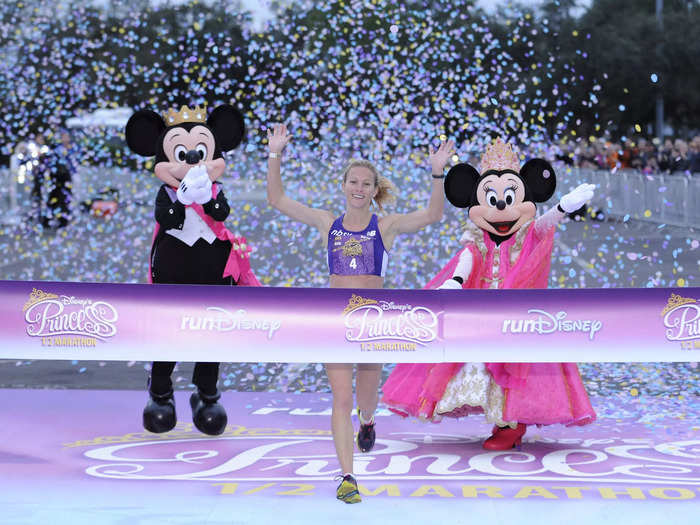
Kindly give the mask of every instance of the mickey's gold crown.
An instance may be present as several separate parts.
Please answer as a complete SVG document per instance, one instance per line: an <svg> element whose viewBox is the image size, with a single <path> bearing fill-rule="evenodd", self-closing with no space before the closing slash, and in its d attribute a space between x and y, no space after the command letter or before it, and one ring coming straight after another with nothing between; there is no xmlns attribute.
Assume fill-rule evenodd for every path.
<svg viewBox="0 0 700 525"><path fill-rule="evenodd" d="M166 126L171 127L185 122L200 123L206 123L206 104L202 108L198 105L192 109L185 105L182 105L178 113L172 108L168 109L168 111L163 113L163 116L165 120Z"/></svg>
<svg viewBox="0 0 700 525"><path fill-rule="evenodd" d="M353 293L348 304L343 311L344 314L352 311L360 307L370 304L377 304L377 301L373 299L364 298Z"/></svg>
<svg viewBox="0 0 700 525"><path fill-rule="evenodd" d="M25 311L35 304L48 299L54 299L59 297L55 294L45 292L36 288L33 288L28 300L23 307L23 311Z"/></svg>
<svg viewBox="0 0 700 525"><path fill-rule="evenodd" d="M675 308L688 304L696 303L697 301L691 298L686 298L676 294L671 294L671 295L666 306L663 310L661 314L662 316Z"/></svg>
<svg viewBox="0 0 700 525"><path fill-rule="evenodd" d="M517 153L513 150L509 144L505 143L498 137L488 146L481 159L480 172L482 174L489 170L495 170L502 171L507 169L518 173L520 170L520 163Z"/></svg>

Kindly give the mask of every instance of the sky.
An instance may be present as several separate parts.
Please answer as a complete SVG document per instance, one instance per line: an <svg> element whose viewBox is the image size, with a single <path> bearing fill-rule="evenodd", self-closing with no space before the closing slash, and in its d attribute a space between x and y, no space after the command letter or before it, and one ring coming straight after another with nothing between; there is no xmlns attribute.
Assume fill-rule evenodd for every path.
<svg viewBox="0 0 700 525"><path fill-rule="evenodd" d="M240 0L244 7L250 10L254 17L253 22L254 26L259 27L272 16L267 6L270 3L266 0ZM508 2L510 0L477 0L476 5L491 13L498 6ZM521 0L517 3L536 6L544 2L542 0ZM592 0L577 0L580 7L589 6ZM287 0L292 3L295 0Z"/></svg>
<svg viewBox="0 0 700 525"><path fill-rule="evenodd" d="M250 10L253 15L253 25L259 27L271 18L271 13L267 6L269 2L265 0L240 0L244 7ZM477 0L476 5L489 12L491 12L500 5L508 2L508 0ZM544 0L521 0L519 4L526 4L535 6L541 4ZM579 0L578 3L581 6L589 6L592 0ZM292 2L295 0L287 0Z"/></svg>

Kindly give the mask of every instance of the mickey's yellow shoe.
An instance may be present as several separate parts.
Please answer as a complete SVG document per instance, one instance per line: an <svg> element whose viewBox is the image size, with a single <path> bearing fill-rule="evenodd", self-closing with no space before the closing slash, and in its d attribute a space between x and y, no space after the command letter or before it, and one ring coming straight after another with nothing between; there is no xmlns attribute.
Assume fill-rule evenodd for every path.
<svg viewBox="0 0 700 525"><path fill-rule="evenodd" d="M337 499L349 504L361 502L361 497L358 490L357 483L353 476L347 473L342 479L337 488L336 495Z"/></svg>

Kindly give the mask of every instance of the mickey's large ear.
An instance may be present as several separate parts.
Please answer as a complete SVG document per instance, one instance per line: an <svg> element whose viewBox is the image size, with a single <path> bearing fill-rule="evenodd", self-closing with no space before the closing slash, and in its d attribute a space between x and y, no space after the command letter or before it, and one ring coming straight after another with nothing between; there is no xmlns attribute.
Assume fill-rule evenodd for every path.
<svg viewBox="0 0 700 525"><path fill-rule="evenodd" d="M150 157L156 155L158 139L166 127L162 117L156 113L150 110L140 110L133 114L128 121L125 128L126 141L129 148L138 155Z"/></svg>
<svg viewBox="0 0 700 525"><path fill-rule="evenodd" d="M526 185L529 196L533 202L546 202L553 194L556 187L556 178L554 170L549 162L540 158L534 158L526 162L521 169L519 175Z"/></svg>
<svg viewBox="0 0 700 525"><path fill-rule="evenodd" d="M240 144L245 132L245 126L243 116L237 109L230 105L221 105L215 108L207 120L207 124L212 130L222 151L229 151L235 148Z"/></svg>
<svg viewBox="0 0 700 525"><path fill-rule="evenodd" d="M478 180L480 176L477 170L471 165L465 163L461 163L454 166L448 171L444 184L446 196L450 203L456 207L465 208L474 204L473 199Z"/></svg>

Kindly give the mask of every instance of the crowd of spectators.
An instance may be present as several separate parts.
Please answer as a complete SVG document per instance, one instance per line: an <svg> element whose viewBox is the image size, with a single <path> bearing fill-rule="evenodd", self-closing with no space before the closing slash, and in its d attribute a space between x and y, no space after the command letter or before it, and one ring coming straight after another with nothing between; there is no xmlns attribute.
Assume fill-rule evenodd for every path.
<svg viewBox="0 0 700 525"><path fill-rule="evenodd" d="M659 173L700 174L700 134L689 141L678 139L667 139L663 142L641 138L636 141L630 140L615 142L604 139L598 139L591 141L586 144L570 142L564 147L558 158L569 165L590 169L603 169L607 170L630 169L640 171L644 173Z"/></svg>

